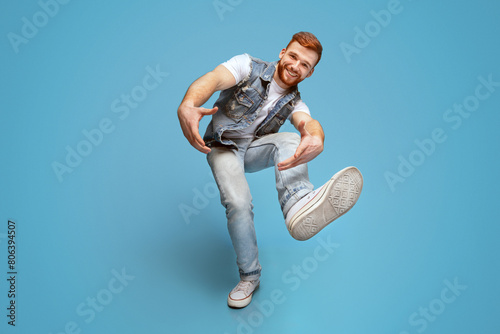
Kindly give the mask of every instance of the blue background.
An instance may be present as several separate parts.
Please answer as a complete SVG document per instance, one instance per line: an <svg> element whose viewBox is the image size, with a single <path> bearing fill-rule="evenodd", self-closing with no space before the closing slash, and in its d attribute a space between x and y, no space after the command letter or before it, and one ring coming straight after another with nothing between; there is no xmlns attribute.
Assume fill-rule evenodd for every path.
<svg viewBox="0 0 500 334"><path fill-rule="evenodd" d="M500 4L489 0L459 1L403 0L387 25L373 32L370 43L346 60L340 43L354 44L355 30L374 20L371 12L387 9L389 1L222 1L228 7L219 14L213 1L158 1L126 2L118 1L74 1L60 5L53 17L15 51L7 34L22 34L23 16L31 22L42 7L35 1L1 3L0 84L0 259L2 271L0 285L1 333L61 333L74 322L81 333L396 333L492 333L500 331L495 315L500 314L498 222L500 91L498 86L461 124L444 120L447 110L475 93L481 77L500 81L499 56ZM297 242L287 234L277 200L271 170L249 175L263 272L261 286L251 305L241 311L227 308L226 295L239 279L224 216L205 157L189 145L179 128L176 111L189 83L231 57L245 52L266 60L275 60L294 33L303 30L315 33L324 46L324 55L313 76L300 85L302 97L324 128L327 138L324 152L308 166L312 183L319 185L345 166L355 165L363 172L365 184L357 207L309 241ZM85 138L81 131L95 129L108 118L113 128L76 167L59 181L52 163L65 164L67 145L73 149ZM7 219L17 222L17 327L7 326ZM144 82L148 67L168 73L126 117L112 110L111 103ZM419 165L391 188L386 172L398 173L400 157L417 159ZM446 138L428 155L419 154L415 140L427 140L435 129L442 129ZM93 319L77 314L78 305L98 296L107 303ZM119 294L108 292L114 270L131 276ZM446 282L458 282L462 289L449 304L439 301ZM335 251L321 262L313 255L321 240L336 243ZM419 308L434 308L435 314L427 318L419 314ZM295 265L309 270L300 276L290 273ZM280 303L272 302L272 291L282 292ZM203 119L200 126L203 132L209 119Z"/></svg>

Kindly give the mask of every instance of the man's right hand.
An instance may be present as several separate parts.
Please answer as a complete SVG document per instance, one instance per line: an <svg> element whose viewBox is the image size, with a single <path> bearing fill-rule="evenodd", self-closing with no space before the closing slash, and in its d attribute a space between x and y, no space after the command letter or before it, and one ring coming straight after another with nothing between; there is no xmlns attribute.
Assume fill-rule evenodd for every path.
<svg viewBox="0 0 500 334"><path fill-rule="evenodd" d="M181 127L184 135L192 146L201 152L206 154L210 152L210 148L206 146L204 142L199 133L199 123L203 117L208 115L212 115L216 113L218 109L217 107L210 109L199 107L195 107L191 105L181 104L178 109L178 116Z"/></svg>

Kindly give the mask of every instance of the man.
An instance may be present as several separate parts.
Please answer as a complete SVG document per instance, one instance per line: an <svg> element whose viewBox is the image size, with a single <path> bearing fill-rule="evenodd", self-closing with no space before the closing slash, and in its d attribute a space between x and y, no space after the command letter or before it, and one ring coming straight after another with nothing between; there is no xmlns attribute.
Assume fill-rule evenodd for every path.
<svg viewBox="0 0 500 334"><path fill-rule="evenodd" d="M313 186L309 181L306 163L313 159L323 151L324 133L320 123L311 117L308 107L301 99L296 85L312 75L322 53L322 45L312 33L300 32L294 35L288 46L279 53L279 62L266 62L245 54L234 57L198 79L190 86L178 110L179 121L185 136L193 147L205 154L220 191L221 201L225 208L229 233L236 253L241 282L228 295L228 306L239 309L248 305L260 281L261 267L258 260L258 251L253 219L252 200L245 172L253 172L274 166L279 200L289 232L297 240L309 239L334 220L349 210L356 202L360 194L363 182L361 174L355 167L349 167L337 173L321 187L313 191ZM287 118L300 133L300 137L295 133L277 133ZM202 140L199 132L199 121L206 115L213 115ZM216 91L222 91L212 110L201 107Z"/></svg>

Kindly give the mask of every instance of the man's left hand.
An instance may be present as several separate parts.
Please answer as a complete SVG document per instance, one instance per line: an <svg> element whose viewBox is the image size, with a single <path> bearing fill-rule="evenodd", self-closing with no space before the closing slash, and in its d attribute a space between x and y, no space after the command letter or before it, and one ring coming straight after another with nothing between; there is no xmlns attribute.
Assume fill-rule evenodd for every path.
<svg viewBox="0 0 500 334"><path fill-rule="evenodd" d="M306 128L306 124L305 120L301 120L298 126L298 129L301 135L301 141L294 155L291 157L281 162L277 165L280 171L295 167L301 164L307 163L312 160L320 154L323 150L323 139L318 136L314 136L309 133Z"/></svg>

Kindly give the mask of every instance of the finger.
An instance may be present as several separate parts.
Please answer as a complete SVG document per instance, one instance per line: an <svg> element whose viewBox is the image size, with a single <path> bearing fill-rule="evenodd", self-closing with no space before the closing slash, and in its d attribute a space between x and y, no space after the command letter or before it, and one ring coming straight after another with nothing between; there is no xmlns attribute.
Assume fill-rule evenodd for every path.
<svg viewBox="0 0 500 334"><path fill-rule="evenodd" d="M278 164L278 170L283 170L287 169L292 168L301 164L308 162L310 159L307 158L307 154L305 152L307 148L306 146L299 146L299 147L296 152L293 156L279 163Z"/></svg>
<svg viewBox="0 0 500 334"><path fill-rule="evenodd" d="M202 153L207 154L211 152L211 149L209 147L205 146L198 146L200 147L195 147L196 149Z"/></svg>
<svg viewBox="0 0 500 334"><path fill-rule="evenodd" d="M286 165L284 165L278 166L278 170L281 171L293 168L294 167L298 166L304 163L305 163L304 159L299 158L301 159L296 159L288 164Z"/></svg>
<svg viewBox="0 0 500 334"><path fill-rule="evenodd" d="M279 163L278 164L278 170L283 170L291 168L299 164L303 160L299 157L297 157L293 156Z"/></svg>
<svg viewBox="0 0 500 334"><path fill-rule="evenodd" d="M192 145L200 151L204 153L206 153L210 152L210 148L208 148L205 144L204 140L201 137L198 131L197 131L193 133L193 140L191 143Z"/></svg>
<svg viewBox="0 0 500 334"><path fill-rule="evenodd" d="M200 146L205 146L205 143L198 132L194 132L196 133L193 133L193 138L194 142L195 142Z"/></svg>
<svg viewBox="0 0 500 334"><path fill-rule="evenodd" d="M199 141L193 141L191 144L194 148L201 152L206 154L210 152L211 150L210 148L206 146L204 142L203 141L201 145Z"/></svg>
<svg viewBox="0 0 500 334"><path fill-rule="evenodd" d="M299 158L307 148L307 146L302 144L301 142L297 148L295 153L294 156L295 158Z"/></svg>
<svg viewBox="0 0 500 334"><path fill-rule="evenodd" d="M216 113L218 111L218 107L215 107L211 109L202 108L201 112L203 116L212 115Z"/></svg>
<svg viewBox="0 0 500 334"><path fill-rule="evenodd" d="M210 152L210 150L205 144L199 133L197 124L191 124L191 127L188 128L185 134L185 136L188 140L190 144L198 150L204 153L206 153Z"/></svg>
<svg viewBox="0 0 500 334"><path fill-rule="evenodd" d="M290 164L296 159L295 156L293 156L277 164L278 167L282 167L286 166Z"/></svg>

